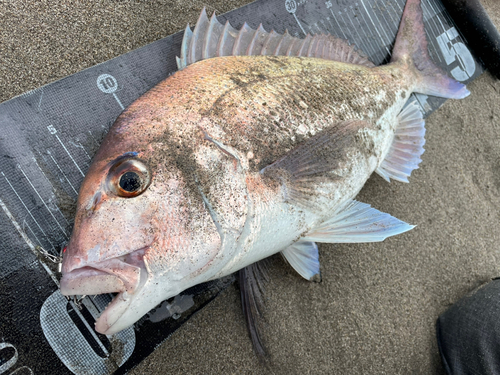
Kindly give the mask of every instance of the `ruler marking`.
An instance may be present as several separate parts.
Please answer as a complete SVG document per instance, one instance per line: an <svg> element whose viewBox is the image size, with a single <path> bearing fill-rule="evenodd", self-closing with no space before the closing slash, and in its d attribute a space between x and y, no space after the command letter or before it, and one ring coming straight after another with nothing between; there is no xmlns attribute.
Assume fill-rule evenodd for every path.
<svg viewBox="0 0 500 375"><path fill-rule="evenodd" d="M57 220L52 212L47 205L38 192L19 164L18 163L18 167L28 182L39 198L40 199L47 210L53 218L56 223L64 235L67 236L67 235L64 229Z"/></svg>
<svg viewBox="0 0 500 375"><path fill-rule="evenodd" d="M33 220L40 230L52 247L55 250L54 246L48 237L44 230L43 230L38 222L31 213L31 211L29 210L24 202L19 195L3 172L0 172L7 182L26 210Z"/></svg>

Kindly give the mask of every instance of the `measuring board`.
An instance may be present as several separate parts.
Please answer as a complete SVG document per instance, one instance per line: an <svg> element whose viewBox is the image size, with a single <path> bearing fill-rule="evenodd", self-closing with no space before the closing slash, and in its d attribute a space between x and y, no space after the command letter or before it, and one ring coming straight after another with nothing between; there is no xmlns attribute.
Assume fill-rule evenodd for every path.
<svg viewBox="0 0 500 375"><path fill-rule="evenodd" d="M57 374L100 374L125 373L148 355L187 319L235 280L231 277L197 286L160 305L130 328L111 336L98 335L93 329L93 322L111 299L109 295L86 297L81 302L69 301L58 290L60 274L51 259L56 259L70 235L78 190L91 161L104 136L119 114L137 98L176 70L175 57L179 55L182 31L151 44L0 104L0 122L2 129L0 140L0 235L3 240L0 249L0 375L44 373ZM222 24L228 19L233 27L240 28L245 21L255 30L261 22L265 29L282 33L287 29L294 36L303 37L307 34L329 33L348 40L364 51L377 66L389 61L405 0L390 1L374 0L345 1L323 0L260 0L218 17ZM458 81L467 83L482 73L482 68L474 58L439 0L423 0L424 19L432 59ZM418 101L426 115L439 107L445 100L417 94L413 99Z"/></svg>

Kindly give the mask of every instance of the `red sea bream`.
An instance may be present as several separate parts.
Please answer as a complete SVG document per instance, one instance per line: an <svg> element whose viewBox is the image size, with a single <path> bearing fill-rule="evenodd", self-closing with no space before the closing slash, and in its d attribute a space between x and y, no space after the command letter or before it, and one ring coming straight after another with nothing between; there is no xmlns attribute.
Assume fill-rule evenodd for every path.
<svg viewBox="0 0 500 375"><path fill-rule="evenodd" d="M219 24L214 16L209 20L203 12L193 32L187 27L178 60L179 70L142 96L121 114L109 131L94 159L80 189L73 232L63 260L62 294L69 295L119 293L96 322L96 330L106 334L115 333L131 325L159 303L196 284L227 275L280 251L303 277L310 279L320 271L316 242L340 243L377 241L410 230L412 226L354 199L372 173L376 172L387 180L405 181L418 164L423 151L425 129L421 112L415 104L405 105L413 92L459 99L469 94L465 86L451 79L430 61L419 0L407 1L390 64L375 67L359 50L332 36L321 35L298 38L243 26L241 30Z"/></svg>

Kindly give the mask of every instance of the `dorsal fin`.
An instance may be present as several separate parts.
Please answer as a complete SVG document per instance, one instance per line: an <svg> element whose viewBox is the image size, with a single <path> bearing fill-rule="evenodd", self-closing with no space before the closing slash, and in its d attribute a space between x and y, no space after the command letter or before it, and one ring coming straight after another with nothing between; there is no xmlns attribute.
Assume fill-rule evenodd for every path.
<svg viewBox="0 0 500 375"><path fill-rule="evenodd" d="M228 20L224 26L216 20L215 12L209 20L204 7L193 31L187 25L184 35L180 55L177 59L177 65L180 70L191 64L204 59L223 56L250 55L299 56L321 58L371 67L375 66L363 52L347 42L330 35L320 34L314 36L307 34L305 38L301 39L291 36L286 30L284 34L279 34L272 30L268 34L261 25L255 30L251 28L245 23L239 31L230 26Z"/></svg>

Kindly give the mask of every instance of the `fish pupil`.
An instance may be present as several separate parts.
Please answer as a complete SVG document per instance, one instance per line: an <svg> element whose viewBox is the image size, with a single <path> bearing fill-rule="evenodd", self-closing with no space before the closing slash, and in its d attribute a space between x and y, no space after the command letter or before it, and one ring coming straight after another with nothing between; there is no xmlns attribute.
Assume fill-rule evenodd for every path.
<svg viewBox="0 0 500 375"><path fill-rule="evenodd" d="M137 191L140 187L141 185L141 181L137 173L133 172L127 172L121 176L119 183L120 187L124 190L128 192L133 192Z"/></svg>

